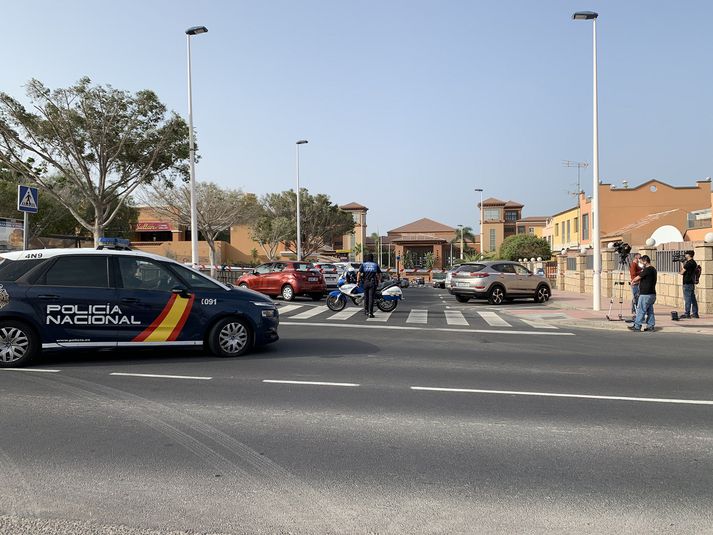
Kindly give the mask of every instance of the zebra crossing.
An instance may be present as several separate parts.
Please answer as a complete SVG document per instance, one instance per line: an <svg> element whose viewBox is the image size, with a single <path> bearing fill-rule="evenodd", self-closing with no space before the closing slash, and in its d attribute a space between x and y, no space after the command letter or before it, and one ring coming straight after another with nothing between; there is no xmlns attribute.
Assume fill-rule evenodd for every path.
<svg viewBox="0 0 713 535"><path fill-rule="evenodd" d="M496 312L492 311L470 311L466 314L460 310L447 309L443 310L434 310L426 308L400 309L387 313L376 310L374 318L363 318L363 308L350 306L338 312L331 311L326 305L312 305L291 304L279 307L280 318L287 320L303 320L325 321L332 324L347 323L350 319L354 324L362 322L393 325L400 323L413 327L435 325L445 325L452 328L474 327L519 328L528 327L534 329L542 329L555 330L557 327L544 321L541 317L532 318L510 317L506 319Z"/></svg>

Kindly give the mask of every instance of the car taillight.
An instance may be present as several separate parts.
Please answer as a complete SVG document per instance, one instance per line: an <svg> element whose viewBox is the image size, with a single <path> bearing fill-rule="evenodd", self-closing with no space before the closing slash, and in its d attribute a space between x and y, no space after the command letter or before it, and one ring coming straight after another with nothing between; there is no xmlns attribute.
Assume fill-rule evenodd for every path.
<svg viewBox="0 0 713 535"><path fill-rule="evenodd" d="M472 272L474 273L470 273L471 278L472 277L479 278L485 278L489 275L485 273L478 273Z"/></svg>

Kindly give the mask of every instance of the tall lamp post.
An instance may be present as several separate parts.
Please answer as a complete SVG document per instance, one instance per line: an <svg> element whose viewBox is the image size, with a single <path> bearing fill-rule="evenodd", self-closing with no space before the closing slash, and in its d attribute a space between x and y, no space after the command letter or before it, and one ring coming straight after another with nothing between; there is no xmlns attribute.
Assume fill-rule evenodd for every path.
<svg viewBox="0 0 713 535"><path fill-rule="evenodd" d="M461 237L460 244L460 259L463 260L464 258L464 250L463 252L464 246L464 242L463 225L459 224L458 227L460 230Z"/></svg>
<svg viewBox="0 0 713 535"><path fill-rule="evenodd" d="M483 188L477 188L473 191L480 192L480 225L479 229L480 239L480 253L481 259L484 258L484 238L483 223L484 221L483 216L484 212L483 205Z"/></svg>
<svg viewBox="0 0 713 535"><path fill-rule="evenodd" d="M598 106L597 73L597 43L596 24L598 13L590 11L582 11L573 13L572 19L577 20L591 20L593 31L593 159L592 163L593 173L592 214L592 236L593 258L593 311L599 311L601 307L601 266L602 260L601 253L600 230L599 187L599 162L598 139Z"/></svg>
<svg viewBox="0 0 713 535"><path fill-rule="evenodd" d="M190 217L191 239L191 261L193 266L198 265L198 231L197 218L196 195L195 166L195 149L193 123L192 102L192 85L191 62L191 37L208 31L205 26L197 26L188 28L185 32L187 36L187 51L188 107L189 145L190 196Z"/></svg>
<svg viewBox="0 0 713 535"><path fill-rule="evenodd" d="M299 149L300 145L308 143L308 140L298 140L296 143L296 181L297 185L296 198L296 218L297 240L296 244L297 246L297 260L302 261L301 234L301 223L300 200L299 156Z"/></svg>

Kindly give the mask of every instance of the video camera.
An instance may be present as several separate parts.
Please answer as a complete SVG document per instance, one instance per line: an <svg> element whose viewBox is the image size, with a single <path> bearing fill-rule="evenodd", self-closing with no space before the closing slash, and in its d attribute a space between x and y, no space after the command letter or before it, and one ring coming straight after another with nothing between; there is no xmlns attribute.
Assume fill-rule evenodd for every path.
<svg viewBox="0 0 713 535"><path fill-rule="evenodd" d="M617 241L612 243L612 247L619 255L622 259L627 257L630 253L632 248L628 243L621 241Z"/></svg>
<svg viewBox="0 0 713 535"><path fill-rule="evenodd" d="M687 251L674 251L672 255L671 261L674 263L685 262L686 260L685 256Z"/></svg>

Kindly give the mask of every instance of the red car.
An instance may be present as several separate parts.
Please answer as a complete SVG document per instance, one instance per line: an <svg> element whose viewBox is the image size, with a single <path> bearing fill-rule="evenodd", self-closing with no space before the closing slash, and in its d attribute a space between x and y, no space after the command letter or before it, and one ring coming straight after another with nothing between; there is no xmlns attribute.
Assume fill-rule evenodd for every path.
<svg viewBox="0 0 713 535"><path fill-rule="evenodd" d="M309 295L314 301L322 298L326 291L325 281L322 275L310 262L278 261L260 265L251 272L243 275L236 281L236 285L263 293L273 297L280 296L287 301L292 301L296 295Z"/></svg>

